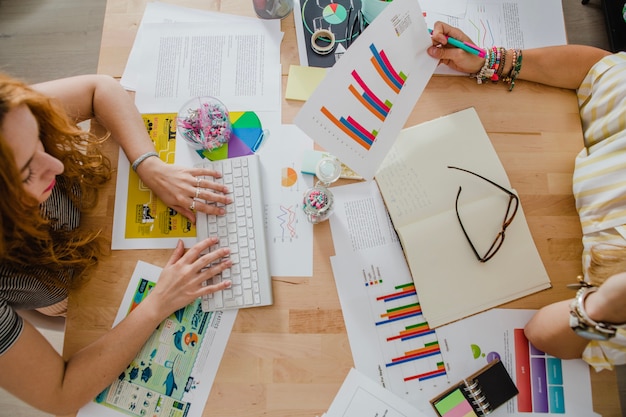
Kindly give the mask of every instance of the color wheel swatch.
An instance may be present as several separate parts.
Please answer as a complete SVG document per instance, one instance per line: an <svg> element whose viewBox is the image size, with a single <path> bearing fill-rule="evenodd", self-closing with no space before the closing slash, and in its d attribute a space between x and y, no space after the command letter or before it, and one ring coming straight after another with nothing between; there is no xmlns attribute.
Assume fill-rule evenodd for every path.
<svg viewBox="0 0 626 417"><path fill-rule="evenodd" d="M255 112L249 111L243 112L231 112L229 114L232 126L232 134L229 142L220 148L211 152L206 150L198 150L198 154L202 157L211 160L218 160L253 154L252 150L263 134L262 126L259 118Z"/></svg>

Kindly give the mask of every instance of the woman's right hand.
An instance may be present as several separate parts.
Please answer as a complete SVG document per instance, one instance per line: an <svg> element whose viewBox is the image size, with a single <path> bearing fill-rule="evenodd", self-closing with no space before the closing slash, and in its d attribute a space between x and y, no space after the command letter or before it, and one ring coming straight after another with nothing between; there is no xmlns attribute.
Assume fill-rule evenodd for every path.
<svg viewBox="0 0 626 417"><path fill-rule="evenodd" d="M428 50L428 54L433 57L440 60L440 62L457 71L473 74L479 72L485 62L485 59L469 53L461 49L448 44L448 37L452 37L460 41L474 43L466 34L459 29L439 21L434 24L431 36L433 44Z"/></svg>
<svg viewBox="0 0 626 417"><path fill-rule="evenodd" d="M163 269L158 281L145 301L150 301L157 313L164 318L168 316L175 311L188 305L201 296L223 290L231 286L231 281L226 280L214 285L202 285L205 282L233 265L229 257L230 252L229 248L221 248L203 255L203 251L218 243L218 238L212 237L197 243L185 252L184 244L180 239L169 260Z"/></svg>

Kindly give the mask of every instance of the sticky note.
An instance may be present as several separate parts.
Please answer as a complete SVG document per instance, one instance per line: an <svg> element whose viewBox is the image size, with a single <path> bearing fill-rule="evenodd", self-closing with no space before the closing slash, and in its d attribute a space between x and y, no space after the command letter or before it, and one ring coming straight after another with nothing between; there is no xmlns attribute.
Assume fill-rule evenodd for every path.
<svg viewBox="0 0 626 417"><path fill-rule="evenodd" d="M327 69L325 68L313 67L306 66L290 65L288 76L285 98L293 100L306 101L311 95L315 89L326 75Z"/></svg>

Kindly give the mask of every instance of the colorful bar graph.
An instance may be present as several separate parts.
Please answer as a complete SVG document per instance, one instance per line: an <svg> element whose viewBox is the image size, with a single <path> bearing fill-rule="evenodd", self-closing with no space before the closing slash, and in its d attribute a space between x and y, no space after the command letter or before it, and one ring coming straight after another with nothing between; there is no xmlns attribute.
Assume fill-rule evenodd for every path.
<svg viewBox="0 0 626 417"><path fill-rule="evenodd" d="M343 117L338 118L333 115L325 106L322 106L321 111L327 118L347 135L360 145L369 151L373 143L372 137L376 138L375 137L375 132L371 132L370 135L366 136L362 135L359 130L350 125L348 121Z"/></svg>
<svg viewBox="0 0 626 417"><path fill-rule="evenodd" d="M411 361L422 359L430 356L437 355L441 353L439 346L438 341L433 341L435 342L428 343L422 348L406 352L403 356L393 358L391 362L386 364L387 367L393 366L405 363Z"/></svg>
<svg viewBox="0 0 626 417"><path fill-rule="evenodd" d="M391 64L384 51L378 51L374 44L370 44L370 49L373 55L371 61L377 71L381 77L394 92L399 93L407 78L405 74L396 72Z"/></svg>
<svg viewBox="0 0 626 417"><path fill-rule="evenodd" d="M351 75L354 82L347 86L348 90L366 112L359 112L360 108L354 111L360 116L349 115L345 116L335 114L326 106L321 106L320 112L347 136L366 150L370 149L374 143L380 127L380 123L384 123L393 105L392 100L380 98L390 92L384 85L388 86L394 95L399 94L406 81L407 77L404 73L395 70L384 51L379 51L373 43L369 47L372 54L370 61L376 73L367 72L370 83L356 70L352 70ZM365 127L370 125L373 120L377 126L372 129ZM375 90L385 90L375 92L371 85L377 86ZM374 120L369 115L373 116Z"/></svg>
<svg viewBox="0 0 626 417"><path fill-rule="evenodd" d="M381 287L375 287L379 289L372 298L374 311L379 320L375 322L382 340L388 343L387 357L384 366L394 375L405 383L412 381L411 384L447 375L440 348L436 335L435 330L431 329L422 316L422 310L413 281L388 287L384 293ZM368 280L364 286L368 286Z"/></svg>
<svg viewBox="0 0 626 417"><path fill-rule="evenodd" d="M422 381L438 377L445 376L446 374L445 366L443 362L437 362L437 369L433 371L428 372L414 375L410 376L404 378L404 381L416 380Z"/></svg>

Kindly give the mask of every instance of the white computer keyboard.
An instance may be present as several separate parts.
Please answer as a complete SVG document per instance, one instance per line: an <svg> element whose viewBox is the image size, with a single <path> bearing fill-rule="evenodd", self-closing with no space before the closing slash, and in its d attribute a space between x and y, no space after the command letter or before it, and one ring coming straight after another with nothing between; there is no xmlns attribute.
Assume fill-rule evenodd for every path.
<svg viewBox="0 0 626 417"><path fill-rule="evenodd" d="M272 286L267 253L264 224L264 210L260 166L258 155L250 155L242 157L216 161L206 161L195 166L209 168L222 173L222 178L207 178L213 181L226 185L231 192L228 196L234 201L230 204L213 203L225 208L226 214L221 216L209 215L197 212L197 239L201 240L210 237L219 236L219 243L209 250L214 250L220 247L230 247L230 257L233 263L232 267L225 270L207 283L216 283L227 279L232 281L232 286L226 290L211 294L202 298L202 311L210 311L261 306L272 304Z"/></svg>

